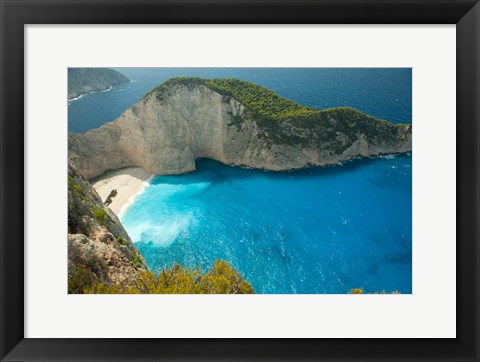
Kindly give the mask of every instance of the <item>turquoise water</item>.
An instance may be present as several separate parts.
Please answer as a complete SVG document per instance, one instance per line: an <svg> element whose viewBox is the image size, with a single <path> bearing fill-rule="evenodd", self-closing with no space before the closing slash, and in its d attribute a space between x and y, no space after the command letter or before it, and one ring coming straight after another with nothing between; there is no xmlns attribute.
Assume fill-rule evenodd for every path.
<svg viewBox="0 0 480 362"><path fill-rule="evenodd" d="M123 224L153 270L159 270L176 262L193 267L208 268L215 259L226 259L252 284L257 293L346 293L352 288L363 288L368 292L397 290L403 293L412 293L412 156L407 154L371 159L357 159L339 166L278 173L229 167L210 160L197 160L197 172L184 175L155 177L122 217ZM69 104L69 131L84 131L96 127L115 118L139 99L149 90L170 77L181 75L208 77L235 77L264 85L293 100L319 109L345 105L352 106L372 115L398 123L411 123L411 69L154 69L123 68L119 70L132 79L132 83L115 87L109 92L91 93Z"/></svg>
<svg viewBox="0 0 480 362"><path fill-rule="evenodd" d="M411 156L405 155L391 158L356 160L343 166L281 173L265 172L226 166L211 160L197 161L197 172L185 175L156 177L122 218L122 222L153 270L160 270L177 262L183 265L208 267L216 259L226 259L248 280L258 293L346 293L352 288L361 287L368 291L398 290L404 293L411 293Z"/></svg>

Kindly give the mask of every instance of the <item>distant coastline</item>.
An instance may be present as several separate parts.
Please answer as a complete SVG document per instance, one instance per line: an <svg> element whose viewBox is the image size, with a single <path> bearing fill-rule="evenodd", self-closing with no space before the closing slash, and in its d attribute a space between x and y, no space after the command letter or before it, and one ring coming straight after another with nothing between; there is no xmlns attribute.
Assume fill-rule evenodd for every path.
<svg viewBox="0 0 480 362"><path fill-rule="evenodd" d="M112 69L104 68L68 68L68 101L72 101L80 99L83 95L97 91L104 92L110 91L114 85L131 82L129 78L119 72Z"/></svg>
<svg viewBox="0 0 480 362"><path fill-rule="evenodd" d="M108 92L112 90L114 86L110 85L111 86L107 89L101 90L93 90L89 92L81 94L78 96L77 97L68 99L68 103L69 102L75 101L80 99L84 96L88 94L89 94L97 92Z"/></svg>

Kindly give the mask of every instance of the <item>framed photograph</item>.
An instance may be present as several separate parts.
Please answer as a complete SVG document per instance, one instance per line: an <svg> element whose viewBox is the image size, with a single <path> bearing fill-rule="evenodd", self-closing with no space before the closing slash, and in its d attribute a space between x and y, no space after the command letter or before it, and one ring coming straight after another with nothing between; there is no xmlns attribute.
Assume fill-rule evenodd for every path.
<svg viewBox="0 0 480 362"><path fill-rule="evenodd" d="M1 361L60 360L423 360L478 361L478 275L480 8L478 1L313 1L229 2L37 1L2 1L1 84Z"/></svg>

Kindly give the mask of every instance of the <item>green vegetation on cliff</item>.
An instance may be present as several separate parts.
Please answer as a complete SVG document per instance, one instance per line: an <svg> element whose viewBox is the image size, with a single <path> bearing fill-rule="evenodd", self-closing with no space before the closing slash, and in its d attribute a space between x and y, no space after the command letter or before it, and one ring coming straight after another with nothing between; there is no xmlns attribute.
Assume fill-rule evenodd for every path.
<svg viewBox="0 0 480 362"><path fill-rule="evenodd" d="M393 143L405 140L411 132L411 124L393 124L387 121L378 119L351 107L339 107L321 110L304 106L280 96L274 92L256 84L232 78L222 79L205 79L193 77L176 77L168 80L145 95L156 94L157 99L163 101L176 86L183 86L191 90L196 86L204 86L222 95L224 102L229 102L233 98L247 107L247 114L241 116L232 114L232 122L239 130L246 117L254 119L262 132L258 135L271 144L285 144L291 146L329 148L339 155L352 143L348 140L356 140L362 132L374 143ZM343 140L338 140L339 134L342 134Z"/></svg>
<svg viewBox="0 0 480 362"><path fill-rule="evenodd" d="M224 96L224 101L229 101L229 97L234 98L243 104L258 116L279 120L282 119L304 116L313 114L319 111L313 108L302 106L295 102L282 97L270 90L253 83L231 78L219 79L205 79L193 77L176 77L168 80L147 94L155 92L158 99L162 99L162 92L176 85L181 85L189 87L200 85L205 86Z"/></svg>
<svg viewBox="0 0 480 362"><path fill-rule="evenodd" d="M94 284L84 289L84 293L107 294L252 294L254 291L250 284L241 277L239 273L235 270L224 260L217 260L209 271L205 273L192 269L182 267L178 264L173 265L171 269L165 269L157 275L149 271L142 272L139 277L135 282L128 285L116 285Z"/></svg>

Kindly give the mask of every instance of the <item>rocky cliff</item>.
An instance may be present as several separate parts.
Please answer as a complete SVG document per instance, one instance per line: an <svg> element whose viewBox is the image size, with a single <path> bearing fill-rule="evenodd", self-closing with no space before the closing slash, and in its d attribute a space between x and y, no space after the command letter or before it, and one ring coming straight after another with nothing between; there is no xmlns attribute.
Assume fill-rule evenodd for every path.
<svg viewBox="0 0 480 362"><path fill-rule="evenodd" d="M83 293L84 289L96 284L109 285L120 285L132 283L139 278L139 272L147 270L146 263L114 213L104 206L100 197L85 178L79 173L73 165L69 162L68 175L68 259L69 293Z"/></svg>
<svg viewBox="0 0 480 362"><path fill-rule="evenodd" d="M111 86L123 83L127 83L131 80L119 72L112 69L104 68L68 68L68 99L79 97L80 95L94 91L100 91L109 89Z"/></svg>
<svg viewBox="0 0 480 362"><path fill-rule="evenodd" d="M69 134L69 157L86 177L90 179L112 169L130 166L136 166L155 174L176 174L194 171L196 158L210 158L223 163L272 170L288 170L312 166L332 165L359 156L370 156L411 151L412 143L412 126L408 124L398 125L372 117L352 108L343 107L320 111L299 105L255 84L232 79L207 80L195 78L174 78L153 90L116 120L83 134Z"/></svg>

